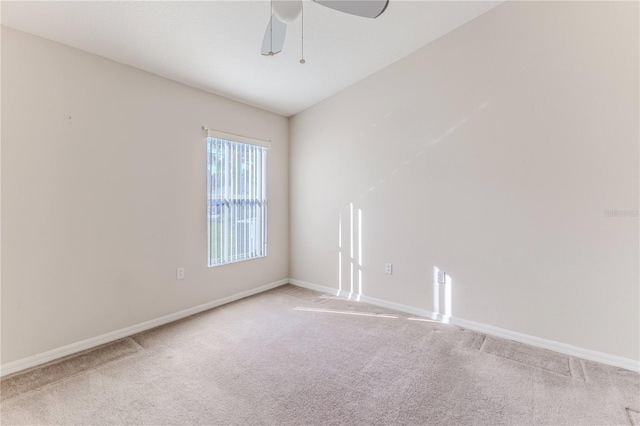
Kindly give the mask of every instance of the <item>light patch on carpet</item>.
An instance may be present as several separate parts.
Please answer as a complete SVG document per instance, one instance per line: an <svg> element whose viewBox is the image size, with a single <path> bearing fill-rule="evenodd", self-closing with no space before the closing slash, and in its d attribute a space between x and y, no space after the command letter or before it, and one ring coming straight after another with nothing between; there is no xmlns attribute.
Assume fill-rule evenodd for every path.
<svg viewBox="0 0 640 426"><path fill-rule="evenodd" d="M481 351L502 357L534 367L561 374L568 377L572 376L568 357L551 351L522 344L522 343L487 336L484 341L481 347Z"/></svg>
<svg viewBox="0 0 640 426"><path fill-rule="evenodd" d="M353 301L328 298L315 302L284 294L274 289L137 335L132 338L149 348L112 362L70 377L0 403L0 424L33 426L37 424L68 425L318 425L523 425L629 424L631 416L637 417L640 376L634 372L585 361L588 382L484 352L499 349L491 339L482 344L484 335L448 325L406 320L413 316ZM297 307L345 312L396 315L398 319L320 312L298 311ZM518 350L531 351L533 359L542 357L536 348L521 345ZM575 378L580 366L570 357ZM35 382L49 375L41 371Z"/></svg>
<svg viewBox="0 0 640 426"><path fill-rule="evenodd" d="M414 321L428 322L435 323L441 323L438 321L426 318L416 317L408 317L407 320Z"/></svg>
<svg viewBox="0 0 640 426"><path fill-rule="evenodd" d="M42 366L8 376L0 381L0 397L2 401L39 389L43 387L100 367L108 363L131 355L143 349L133 338L125 338L81 353L72 355Z"/></svg>
<svg viewBox="0 0 640 426"><path fill-rule="evenodd" d="M626 408L627 414L630 422L632 426L640 426L640 412L630 409L631 408Z"/></svg>
<svg viewBox="0 0 640 426"><path fill-rule="evenodd" d="M297 307L293 310L301 311L314 312L318 312L336 314L352 315L373 317L397 319L399 317L397 316L377 313L373 313L353 311L344 311L329 309L312 308L302 307Z"/></svg>

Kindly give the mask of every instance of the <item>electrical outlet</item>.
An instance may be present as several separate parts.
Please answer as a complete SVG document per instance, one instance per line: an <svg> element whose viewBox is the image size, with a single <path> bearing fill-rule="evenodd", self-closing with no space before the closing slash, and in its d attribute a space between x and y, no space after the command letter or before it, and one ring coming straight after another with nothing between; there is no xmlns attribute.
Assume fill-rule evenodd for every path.
<svg viewBox="0 0 640 426"><path fill-rule="evenodd" d="M444 271L437 270L437 282L440 284L444 284L446 281L446 275Z"/></svg>
<svg viewBox="0 0 640 426"><path fill-rule="evenodd" d="M387 274L391 275L392 273L392 264L390 263L386 263L385 266L385 274Z"/></svg>
<svg viewBox="0 0 640 426"><path fill-rule="evenodd" d="M179 267L181 268L177 268L176 273L176 279L179 280L180 280L184 279L185 275L185 271L183 267Z"/></svg>

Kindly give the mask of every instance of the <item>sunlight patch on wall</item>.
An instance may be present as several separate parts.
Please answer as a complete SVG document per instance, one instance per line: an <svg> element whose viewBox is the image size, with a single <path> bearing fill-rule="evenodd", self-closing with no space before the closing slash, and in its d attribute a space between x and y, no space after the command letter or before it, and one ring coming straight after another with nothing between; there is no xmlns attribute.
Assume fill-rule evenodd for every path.
<svg viewBox="0 0 640 426"><path fill-rule="evenodd" d="M338 235L338 274L339 294L342 290L342 214L339 214Z"/></svg>
<svg viewBox="0 0 640 426"><path fill-rule="evenodd" d="M452 308L453 302L452 297L452 277L441 270L436 266L434 266L433 283L433 319L439 320L448 324L452 314Z"/></svg>
<svg viewBox="0 0 640 426"><path fill-rule="evenodd" d="M363 294L363 244L362 240L363 214L362 209L354 207L354 203L352 201L349 205L349 216L348 223L345 224L345 228L348 226L348 240L343 246L343 219L342 210L338 216L338 281L339 293L344 292L348 293L348 298L358 300L358 302ZM349 276L344 279L343 274L345 272L343 266L344 260L343 251L348 250L349 264ZM344 246L348 244L348 248Z"/></svg>

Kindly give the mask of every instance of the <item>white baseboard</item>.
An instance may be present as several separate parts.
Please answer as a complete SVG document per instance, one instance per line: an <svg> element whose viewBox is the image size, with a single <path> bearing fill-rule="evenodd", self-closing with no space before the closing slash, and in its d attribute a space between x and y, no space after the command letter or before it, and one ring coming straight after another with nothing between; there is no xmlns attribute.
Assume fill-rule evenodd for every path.
<svg viewBox="0 0 640 426"><path fill-rule="evenodd" d="M289 283L298 286L359 301L370 304L428 318L485 334L514 341L576 357L633 371L640 372L640 362L635 360L579 347L517 332L468 320L452 317L447 318L440 314L427 310L374 298L363 295L358 295L332 288L294 279L289 279Z"/></svg>
<svg viewBox="0 0 640 426"><path fill-rule="evenodd" d="M301 287L350 299L373 305L395 310L444 322L442 315L436 314L431 311L392 302L363 295L359 296L350 292L307 282L290 278L288 283Z"/></svg>
<svg viewBox="0 0 640 426"><path fill-rule="evenodd" d="M289 278L288 283L293 285L317 291L328 294L332 294L338 296L345 297L349 297L349 293L338 289L333 288L325 286L315 284L299 280Z"/></svg>
<svg viewBox="0 0 640 426"><path fill-rule="evenodd" d="M550 350L583 359L618 367L637 372L640 372L640 361L638 361L610 354L587 349L530 335L525 334L463 319L452 317L449 322L450 324L489 335L503 338Z"/></svg>
<svg viewBox="0 0 640 426"><path fill-rule="evenodd" d="M428 310L362 295L360 296L333 288L294 279L285 279L268 284L194 307L118 330L15 361L0 365L0 376L4 376L39 365L147 330L241 299L289 283L298 286L359 301L373 305L432 319L482 333L523 343L580 358L626 369L633 371L640 372L640 362L634 360L553 341L455 317L447 318Z"/></svg>
<svg viewBox="0 0 640 426"><path fill-rule="evenodd" d="M282 279L282 280L271 283L249 290L203 304L151 320L91 338L15 361L4 364L0 366L0 376L4 376L33 367L79 352L104 344L187 317L249 296L266 291L271 289L288 283L289 279Z"/></svg>

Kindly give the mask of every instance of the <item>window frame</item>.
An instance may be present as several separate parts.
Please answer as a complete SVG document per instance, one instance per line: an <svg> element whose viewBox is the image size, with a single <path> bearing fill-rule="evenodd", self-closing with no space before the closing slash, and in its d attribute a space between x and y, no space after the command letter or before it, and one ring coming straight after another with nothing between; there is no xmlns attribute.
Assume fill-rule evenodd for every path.
<svg viewBox="0 0 640 426"><path fill-rule="evenodd" d="M268 253L268 193L267 170L269 145L246 142L250 138L228 136L224 134L214 134L210 131L206 140L207 146L207 265L210 268L267 257ZM212 170L215 154L213 146L219 149L222 145L225 155L219 154L223 159L224 165L221 169L224 191L212 198L218 187L213 182L217 179L217 173ZM222 236L212 233L212 215L219 216L211 211L220 207L225 211L220 214L224 221L219 228ZM258 228L246 221L242 229L243 249L239 252L238 224L242 220L254 219ZM251 241L251 233L255 239L253 244L245 242L247 238ZM242 186L243 194L237 191ZM221 254L216 256L221 249ZM249 213L247 218L247 208Z"/></svg>

